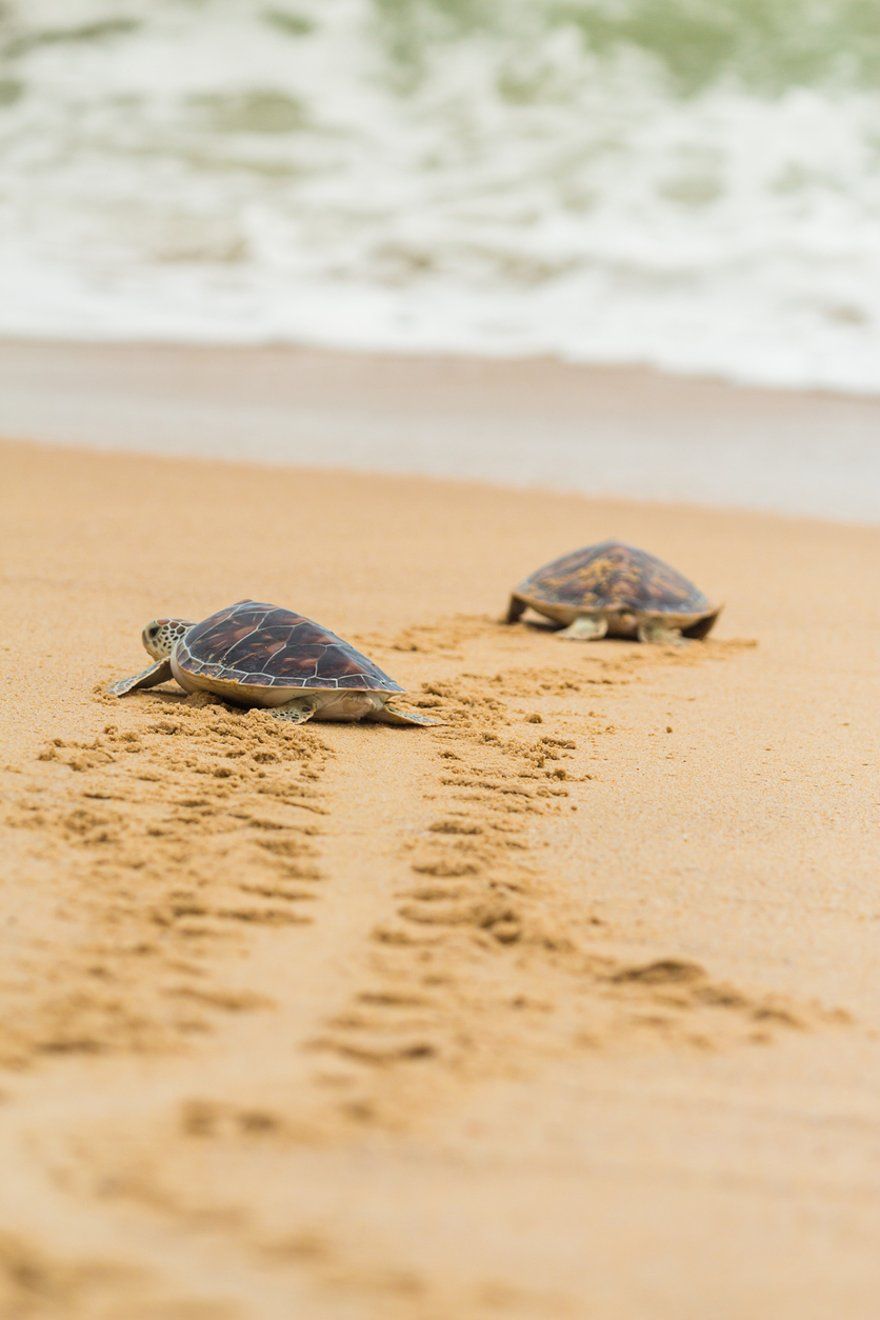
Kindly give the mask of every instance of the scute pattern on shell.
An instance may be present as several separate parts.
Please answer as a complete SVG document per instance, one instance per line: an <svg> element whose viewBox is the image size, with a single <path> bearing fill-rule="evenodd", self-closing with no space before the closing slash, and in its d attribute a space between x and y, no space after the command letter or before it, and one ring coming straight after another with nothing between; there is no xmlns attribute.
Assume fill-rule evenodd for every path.
<svg viewBox="0 0 880 1320"><path fill-rule="evenodd" d="M304 616L269 604L245 600L213 614L194 627L177 647L176 660L181 669L190 674L253 685L277 687L399 692L403 690L374 663L341 638Z"/></svg>
<svg viewBox="0 0 880 1320"><path fill-rule="evenodd" d="M572 552L544 566L528 577L516 590L521 596L550 603L576 606L587 611L628 611L634 613L704 614L712 610L710 602L698 588L675 569L649 553L621 542L608 541Z"/></svg>

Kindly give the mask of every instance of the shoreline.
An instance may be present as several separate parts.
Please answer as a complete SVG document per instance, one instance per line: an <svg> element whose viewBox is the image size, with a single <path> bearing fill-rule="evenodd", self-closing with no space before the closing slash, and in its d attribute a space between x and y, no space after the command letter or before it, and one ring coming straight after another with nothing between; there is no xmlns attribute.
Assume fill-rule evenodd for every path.
<svg viewBox="0 0 880 1320"><path fill-rule="evenodd" d="M370 347L353 344L333 344L290 339L235 340L138 336L93 337L58 334L0 332L0 351L35 348L66 352L78 349L141 354L156 351L162 353L205 353L306 355L342 361L347 359L400 364L472 364L502 367L533 365L571 371L604 374L633 373L696 386L721 387L761 395L880 402L880 384L876 388L852 389L816 384L755 381L718 371L665 367L640 359L587 359L554 352L516 352L467 349Z"/></svg>
<svg viewBox="0 0 880 1320"><path fill-rule="evenodd" d="M590 1315L734 1318L768 1309L783 1320L871 1316L877 1294L880 923L876 920L876 657L880 643L880 529L752 513L646 504L414 477L281 468L3 443L1 612L15 699L2 708L5 884L0 889L0 1247L0 1309L55 1318L168 1313L319 1320L502 1315L521 1320ZM247 594L292 605L333 628L374 658L440 726L413 730L311 723L299 729L161 687L118 702L103 685L141 666L140 627L159 612L197 617ZM553 553L610 533L647 545L727 603L715 633L681 652L621 642L564 643L540 629L498 624L512 582Z"/></svg>
<svg viewBox="0 0 880 1320"><path fill-rule="evenodd" d="M880 398L739 386L708 378L677 377L635 367L580 366L546 359L513 360L344 353L313 349L56 343L0 340L0 434L63 444L210 458L247 458L254 462L471 479L506 486L578 491L587 495L761 510L865 524L880 524Z"/></svg>

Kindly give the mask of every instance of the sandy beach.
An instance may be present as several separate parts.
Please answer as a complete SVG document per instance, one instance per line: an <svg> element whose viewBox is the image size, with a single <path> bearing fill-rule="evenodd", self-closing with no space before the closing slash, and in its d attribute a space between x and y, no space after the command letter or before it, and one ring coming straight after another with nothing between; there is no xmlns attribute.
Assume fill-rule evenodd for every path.
<svg viewBox="0 0 880 1320"><path fill-rule="evenodd" d="M257 346L0 340L0 435L94 448L236 460L245 453L254 462L472 480L641 500L685 502L880 524L880 447L877 443L879 397L741 386L717 379L670 375L631 365L592 366L543 358L498 359L432 354L401 355L324 350L290 345Z"/></svg>
<svg viewBox="0 0 880 1320"><path fill-rule="evenodd" d="M879 34L873 5L632 0L492 4L466 0L201 0L0 0L0 1320L876 1320L880 1309L880 375ZM582 640L601 620L580 616L568 641L535 616L507 619L511 591L551 560L611 540L659 556L651 581L717 624L706 640ZM381 696L349 695L367 674L409 714L361 724L315 719L314 689L281 712L230 706L214 654L192 660L214 691L184 692L200 623L226 610L241 680L331 677L334 711L378 714ZM234 612L246 598L300 613L365 653L359 659L272 611ZM156 617L172 622L146 635L162 684L112 696L148 665L142 630Z"/></svg>
<svg viewBox="0 0 880 1320"><path fill-rule="evenodd" d="M419 1317L813 1317L874 1315L880 1276L880 1039L876 674L880 621L880 529L752 514L632 503L421 479L113 454L3 443L3 865L0 994L0 1312L11 1317ZM427 730L311 724L301 730L164 687L116 702L103 687L144 664L139 629L157 613L198 617L246 595L285 603L324 622L371 654L441 726ZM678 651L619 642L566 645L542 629L498 624L512 582L556 553L611 534L651 547L727 604L711 640Z"/></svg>

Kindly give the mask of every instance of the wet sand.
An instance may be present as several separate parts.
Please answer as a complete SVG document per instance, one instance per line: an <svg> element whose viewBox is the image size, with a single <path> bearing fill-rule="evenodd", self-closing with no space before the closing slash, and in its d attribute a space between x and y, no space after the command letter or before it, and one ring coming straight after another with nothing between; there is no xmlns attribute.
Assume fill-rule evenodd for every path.
<svg viewBox="0 0 880 1320"><path fill-rule="evenodd" d="M583 365L536 358L519 360L350 353L283 346L253 347L0 341L0 435L100 448L263 462L469 479L609 496L718 505L880 524L880 398L743 387L717 380L669 376L641 367Z"/></svg>
<svg viewBox="0 0 880 1320"><path fill-rule="evenodd" d="M880 941L877 815L880 529L394 477L252 467L3 444L3 883L0 894L0 1313L26 1317L536 1317L872 1317L880 1281ZM163 688L115 702L102 686L142 666L139 630L156 613L197 617L247 594L292 605L354 640L406 687L411 701L445 721L434 730L318 725L295 728ZM671 560L727 605L713 638L680 651L622 643L566 644L541 629L498 624L511 582L553 554L608 534L635 540Z"/></svg>

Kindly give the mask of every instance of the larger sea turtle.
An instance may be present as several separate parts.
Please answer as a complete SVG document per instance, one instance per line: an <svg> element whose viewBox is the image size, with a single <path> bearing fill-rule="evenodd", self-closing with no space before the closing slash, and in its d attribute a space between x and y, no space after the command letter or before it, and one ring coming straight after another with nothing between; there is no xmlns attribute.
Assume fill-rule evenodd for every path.
<svg viewBox="0 0 880 1320"><path fill-rule="evenodd" d="M243 599L197 623L175 618L158 618L147 625L142 634L143 646L155 660L144 672L112 684L108 690L118 696L157 685L174 677L187 692L207 691L239 706L271 708L274 716L298 724L313 718L338 721L366 720L395 725L432 725L435 721L417 712L400 709L391 700L403 689L368 658L338 636L304 616L273 605Z"/></svg>
<svg viewBox="0 0 880 1320"><path fill-rule="evenodd" d="M635 637L644 642L679 642L684 638L703 638L710 632L720 612L695 585L671 566L649 553L622 542L610 540L571 552L537 570L516 587L511 596L506 621L515 623L528 607L566 627L557 635L570 640L591 640L609 636Z"/></svg>

